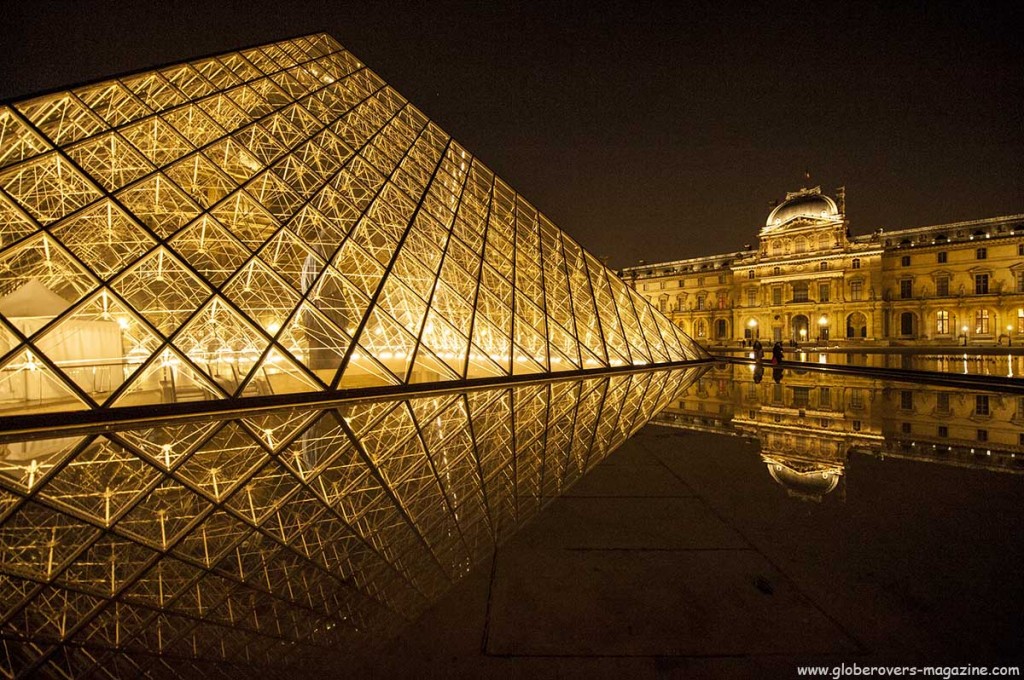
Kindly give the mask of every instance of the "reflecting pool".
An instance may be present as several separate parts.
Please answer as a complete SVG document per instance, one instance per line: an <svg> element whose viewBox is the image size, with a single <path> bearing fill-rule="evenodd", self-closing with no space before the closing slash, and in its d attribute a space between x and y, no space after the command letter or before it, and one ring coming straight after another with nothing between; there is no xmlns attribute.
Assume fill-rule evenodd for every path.
<svg viewBox="0 0 1024 680"><path fill-rule="evenodd" d="M460 584L516 541L527 523L533 537L577 531L597 542L603 527L574 529L555 505L590 483L613 489L588 501L600 512L616 514L630 476L607 471L613 452L637 432L664 447L666 469L685 459L701 462L696 478L729 469L730 440L748 466L716 483L739 494L756 479L770 480L777 500L806 509L845 503L852 459L910 462L917 466L899 485L914 485L922 469L946 470L951 475L993 475L1019 499L1024 470L1024 390L976 391L819 371L815 366L756 367L726 363L528 382L466 391L439 391L414 397L367 399L216 415L71 426L0 436L0 666L6 675L82 675L102 669L112 675L251 676L256 669L289 677L319 669L337 673L342 661L387 645ZM705 514L677 526L680 515L643 513L622 535L667 534L673 546L725 533L710 527L725 515ZM494 617L497 651L529 648L528 630L542 631L548 619L504 624ZM702 654L701 645L733 649L715 636L664 642L670 654ZM615 594L621 601L645 600L635 582ZM534 569L527 558L502 572L525 576ZM629 656L631 648L611 641L608 652ZM724 626L737 619L724 602ZM782 563L801 552L793 550L773 558ZM906 512L896 498L887 512ZM843 523L843 510L828 517Z"/></svg>

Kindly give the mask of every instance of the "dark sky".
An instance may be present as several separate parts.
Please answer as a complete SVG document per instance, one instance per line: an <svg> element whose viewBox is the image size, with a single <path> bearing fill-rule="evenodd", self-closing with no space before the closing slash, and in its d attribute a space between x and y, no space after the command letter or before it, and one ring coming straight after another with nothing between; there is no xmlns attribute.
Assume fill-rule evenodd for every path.
<svg viewBox="0 0 1024 680"><path fill-rule="evenodd" d="M315 31L329 32L580 243L615 266L725 252L755 241L773 200L804 185L804 170L827 191L844 184L854 234L1024 212L1024 52L1017 27L1024 23L1020 2L791 3L539 1L446 2L235 0L128 2L36 0L16 9L6 3L0 22L0 98L6 99L113 74Z"/></svg>

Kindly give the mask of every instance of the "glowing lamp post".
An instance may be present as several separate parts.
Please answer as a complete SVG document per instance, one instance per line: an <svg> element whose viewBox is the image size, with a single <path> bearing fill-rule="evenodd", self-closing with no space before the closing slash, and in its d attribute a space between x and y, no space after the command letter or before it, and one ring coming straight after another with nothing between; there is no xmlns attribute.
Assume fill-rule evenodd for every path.
<svg viewBox="0 0 1024 680"><path fill-rule="evenodd" d="M968 339L967 332L968 334L968 326L964 324L961 328L961 344L966 347Z"/></svg>
<svg viewBox="0 0 1024 680"><path fill-rule="evenodd" d="M828 319L824 314L818 319L819 331L819 341L828 341Z"/></svg>

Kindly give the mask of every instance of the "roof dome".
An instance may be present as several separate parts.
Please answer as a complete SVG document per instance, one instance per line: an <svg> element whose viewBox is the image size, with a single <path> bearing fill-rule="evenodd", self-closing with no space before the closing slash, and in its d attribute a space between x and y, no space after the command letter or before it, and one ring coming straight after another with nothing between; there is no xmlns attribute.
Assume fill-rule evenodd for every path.
<svg viewBox="0 0 1024 680"><path fill-rule="evenodd" d="M778 227L796 218L804 218L814 220L834 220L839 218L840 214L836 203L830 198L820 193L820 187L787 194L786 200L777 206L770 214L765 227L769 229Z"/></svg>

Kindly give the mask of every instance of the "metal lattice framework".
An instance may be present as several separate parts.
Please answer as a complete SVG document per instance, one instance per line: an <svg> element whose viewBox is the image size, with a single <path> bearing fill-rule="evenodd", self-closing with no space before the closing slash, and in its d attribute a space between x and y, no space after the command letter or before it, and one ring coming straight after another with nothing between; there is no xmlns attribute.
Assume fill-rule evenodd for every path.
<svg viewBox="0 0 1024 680"><path fill-rule="evenodd" d="M644 424L705 369L692 367L539 382L386 401L347 401L325 409L289 408L224 419L160 422L50 433L46 439L4 438L0 446L0 677L40 674L55 677L162 675L191 677L246 675L260 668L291 676L300 667L332 666L335 673L353 653L381 641L428 606L472 566Z"/></svg>
<svg viewBox="0 0 1024 680"><path fill-rule="evenodd" d="M326 34L313 35L63 91L0 108L0 415L230 398L668 363L706 358L706 354L649 304Z"/></svg>

